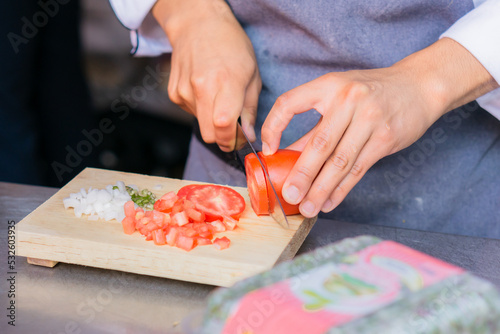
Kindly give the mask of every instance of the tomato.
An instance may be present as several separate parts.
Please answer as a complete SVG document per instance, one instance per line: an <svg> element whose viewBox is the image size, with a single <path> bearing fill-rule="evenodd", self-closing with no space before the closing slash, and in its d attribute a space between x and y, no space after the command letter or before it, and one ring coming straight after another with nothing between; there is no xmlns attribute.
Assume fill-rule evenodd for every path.
<svg viewBox="0 0 500 334"><path fill-rule="evenodd" d="M178 247L187 251L188 251L192 250L195 246L194 238L181 235L178 238L176 245Z"/></svg>
<svg viewBox="0 0 500 334"><path fill-rule="evenodd" d="M125 216L130 217L134 217L136 213L135 205L133 201L127 201L124 206L124 210Z"/></svg>
<svg viewBox="0 0 500 334"><path fill-rule="evenodd" d="M122 221L122 223L123 229L125 234L133 234L135 231L136 230L135 226L135 222L133 217L126 216Z"/></svg>
<svg viewBox="0 0 500 334"><path fill-rule="evenodd" d="M292 205L284 201L281 192L285 180L300 155L300 152L291 150L282 149L277 151L273 156L264 156L260 151L258 155L267 171L286 215L291 215L299 213L298 205ZM249 193L251 205L257 215L262 215L269 214L269 207L273 208L275 203L269 199L269 194L272 190L268 180L265 176L264 172L255 155L253 153L245 156L245 167L247 178L247 185Z"/></svg>
<svg viewBox="0 0 500 334"><path fill-rule="evenodd" d="M121 221L123 229L126 234L132 234L137 230L144 236L147 241L152 240L157 245L171 245L189 251L195 247L215 243L218 249L228 248L230 242L227 237L217 239L212 241L216 233L234 229L238 223L237 219L245 207L244 199L240 194L228 187L213 185L192 185L181 188L179 195L170 191L154 203L154 210L146 211L140 207L136 207L131 200L124 205L125 218Z"/></svg>
<svg viewBox="0 0 500 334"><path fill-rule="evenodd" d="M179 236L179 232L178 228L172 227L169 231L166 236L166 240L167 244L171 246L175 246L177 242Z"/></svg>
<svg viewBox="0 0 500 334"><path fill-rule="evenodd" d="M230 240L226 237L221 237L223 238L216 238L213 242L213 244L217 249L222 250L228 248L230 244Z"/></svg>
<svg viewBox="0 0 500 334"><path fill-rule="evenodd" d="M197 210L205 214L205 221L212 221L221 219L225 216L229 216L237 220L245 208L245 200L238 192L228 187L217 185L189 185L182 188L178 191L178 196L185 198L194 204Z"/></svg>
<svg viewBox="0 0 500 334"><path fill-rule="evenodd" d="M226 216L223 218L223 222L226 227L226 230L234 230L237 224L237 220L236 220L231 217Z"/></svg>
<svg viewBox="0 0 500 334"><path fill-rule="evenodd" d="M157 245L165 245L166 243L166 237L165 232L161 229L156 229L151 232L153 240L153 242Z"/></svg>
<svg viewBox="0 0 500 334"><path fill-rule="evenodd" d="M181 211L179 212L174 214L171 218L173 220L171 220L173 224L177 224L178 226L182 226L188 224L189 220L188 221L188 217L185 211Z"/></svg>
<svg viewBox="0 0 500 334"><path fill-rule="evenodd" d="M172 211L172 209L178 200L178 196L175 192L171 191L162 196L160 199L155 202L154 206L154 210L162 212L167 213Z"/></svg>
<svg viewBox="0 0 500 334"><path fill-rule="evenodd" d="M264 172L256 156L252 153L253 154L248 154L245 158L245 169L247 180L247 186L249 194L251 205L255 213L258 215L269 214L269 202L268 197L266 180Z"/></svg>
<svg viewBox="0 0 500 334"><path fill-rule="evenodd" d="M214 221L209 223L213 226L215 232L222 232L226 231L226 227L224 223L219 220Z"/></svg>
<svg viewBox="0 0 500 334"><path fill-rule="evenodd" d="M196 245L200 246L204 245L208 245L212 244L211 238L197 237L196 239L195 237Z"/></svg>

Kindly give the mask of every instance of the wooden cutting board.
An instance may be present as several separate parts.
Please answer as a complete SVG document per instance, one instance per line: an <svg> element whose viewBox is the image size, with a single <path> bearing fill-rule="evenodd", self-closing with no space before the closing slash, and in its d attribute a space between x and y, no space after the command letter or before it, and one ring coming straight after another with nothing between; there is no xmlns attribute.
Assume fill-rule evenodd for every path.
<svg viewBox="0 0 500 334"><path fill-rule="evenodd" d="M158 198L168 191L176 191L185 185L199 182L143 175L91 168L87 168L34 211L16 225L17 255L28 257L28 262L41 265L52 266L59 262L83 265L221 286L229 286L241 279L269 269L278 262L291 259L295 254L317 219L306 219L300 215L289 216L290 230L283 229L268 216L257 216L252 210L246 188L234 187L245 199L247 204L236 229L217 235L230 237L231 246L227 249L220 251L211 245L198 247L188 252L175 247L154 245L137 232L132 235L124 235L121 223L115 220L109 221L100 220L92 221L84 217L76 219L72 208L65 210L62 200L83 188L103 188L107 185L122 181L128 185L134 185L151 190Z"/></svg>

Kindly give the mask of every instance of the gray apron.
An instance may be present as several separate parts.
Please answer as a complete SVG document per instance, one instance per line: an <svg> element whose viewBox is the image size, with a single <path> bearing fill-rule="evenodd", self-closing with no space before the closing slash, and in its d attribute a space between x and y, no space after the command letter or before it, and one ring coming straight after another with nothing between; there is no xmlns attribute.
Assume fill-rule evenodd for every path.
<svg viewBox="0 0 500 334"><path fill-rule="evenodd" d="M383 1L338 0L334 1L306 1L272 0L248 1L236 0L229 2L235 14L253 43L263 83L256 126L257 137L268 112L279 95L299 85L312 80L328 72L385 67L433 43L447 28L473 8L472 1L411 0ZM420 140L406 149L383 159L373 166L337 209L321 217L353 222L494 238L500 238L500 122L473 102L447 114L437 121ZM213 146L205 144L194 134L184 177L188 179L241 186L246 186L245 178L232 154L222 154ZM285 147L297 140L317 123L320 115L313 110L294 118L284 133L280 147Z"/></svg>

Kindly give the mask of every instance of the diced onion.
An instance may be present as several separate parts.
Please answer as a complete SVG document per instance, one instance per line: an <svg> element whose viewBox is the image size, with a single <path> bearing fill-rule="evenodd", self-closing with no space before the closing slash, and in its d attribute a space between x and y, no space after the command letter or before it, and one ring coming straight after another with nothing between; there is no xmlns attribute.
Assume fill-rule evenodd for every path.
<svg viewBox="0 0 500 334"><path fill-rule="evenodd" d="M108 221L114 219L121 222L125 216L124 209L124 205L126 202L132 200L126 189L125 185L122 181L118 181L115 185L107 185L104 190L90 187L88 191L82 188L79 192L70 194L67 198L63 199L64 209L73 208L75 216L79 218L84 214L87 215L89 220L96 220L100 218Z"/></svg>

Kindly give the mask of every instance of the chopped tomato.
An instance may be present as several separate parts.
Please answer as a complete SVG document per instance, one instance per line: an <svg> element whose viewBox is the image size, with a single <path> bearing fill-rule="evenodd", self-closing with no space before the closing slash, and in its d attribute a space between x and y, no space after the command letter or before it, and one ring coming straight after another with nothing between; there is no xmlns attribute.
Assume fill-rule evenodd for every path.
<svg viewBox="0 0 500 334"><path fill-rule="evenodd" d="M212 244L211 238L197 237L195 240L197 245L200 246L204 245L208 245Z"/></svg>
<svg viewBox="0 0 500 334"><path fill-rule="evenodd" d="M171 191L163 195L160 199L161 200L165 201L169 203L174 203L178 200L178 196L177 195L174 191Z"/></svg>
<svg viewBox="0 0 500 334"><path fill-rule="evenodd" d="M161 229L156 229L151 232L153 240L153 242L157 245L162 245L166 244L166 237L165 232Z"/></svg>
<svg viewBox="0 0 500 334"><path fill-rule="evenodd" d="M223 238L216 238L213 242L213 244L217 249L222 250L228 248L230 244L230 240L226 237L221 237Z"/></svg>
<svg viewBox="0 0 500 334"><path fill-rule="evenodd" d="M226 230L234 230L237 224L237 220L233 219L232 217L226 216L223 218L223 222L226 227Z"/></svg>
<svg viewBox="0 0 500 334"><path fill-rule="evenodd" d="M208 187L196 185L181 188L178 195L170 191L154 203L154 210L148 211L136 206L130 201L123 206L127 216L121 221L125 233L132 234L137 230L148 240L152 240L157 245L170 245L189 251L195 247L213 243L214 234L234 229L237 223L237 219L244 209L245 205L243 198L235 191L227 187L212 185ZM223 249L229 247L229 240L225 237L218 239L216 248Z"/></svg>
<svg viewBox="0 0 500 334"><path fill-rule="evenodd" d="M167 213L172 211L172 209L178 200L178 197L175 192L171 191L162 196L160 199L155 202L154 206L154 210L162 212Z"/></svg>
<svg viewBox="0 0 500 334"><path fill-rule="evenodd" d="M187 251L193 250L192 249L195 247L194 238L181 235L178 238L176 245L178 247Z"/></svg>
<svg viewBox="0 0 500 334"><path fill-rule="evenodd" d="M125 203L124 208L125 215L128 217L134 217L136 213L135 205L133 201L129 201Z"/></svg>
<svg viewBox="0 0 500 334"><path fill-rule="evenodd" d="M187 217L196 222L204 222L205 220L205 214L193 208L187 208L186 211Z"/></svg>
<svg viewBox="0 0 500 334"><path fill-rule="evenodd" d="M211 221L220 219L224 216L230 216L237 219L245 209L245 200L238 192L228 187L217 185L189 185L182 188L178 191L178 196L185 198L194 204L197 210L204 213L207 221Z"/></svg>
<svg viewBox="0 0 500 334"><path fill-rule="evenodd" d="M198 233L195 229L191 227L192 228L183 229L183 235L189 237L194 237L198 235Z"/></svg>
<svg viewBox="0 0 500 334"><path fill-rule="evenodd" d="M217 220L210 223L214 228L214 231L217 232L222 232L226 231L226 227L224 223L219 220Z"/></svg>
<svg viewBox="0 0 500 334"><path fill-rule="evenodd" d="M181 212L176 213L171 217L172 221L172 223L178 225L178 226L182 226L188 224L189 222L187 215L185 211L181 211Z"/></svg>
<svg viewBox="0 0 500 334"><path fill-rule="evenodd" d="M140 208L136 211L135 218L136 221L142 219L145 215L144 210L143 210Z"/></svg>
<svg viewBox="0 0 500 334"><path fill-rule="evenodd" d="M174 227L171 227L167 235L166 236L166 240L167 244L171 246L175 246L177 242L179 236L179 232L178 228Z"/></svg>
<svg viewBox="0 0 500 334"><path fill-rule="evenodd" d="M260 152L258 153L259 157L265 166L286 215L290 215L299 213L298 205L292 205L285 202L281 194L283 185L286 178L299 157L301 152L286 149L282 149L270 156L265 156ZM248 154L245 158L245 167L247 178L247 185L249 193L251 205L257 215L262 215L269 214L269 207L274 208L274 202L270 201L269 193L272 191L269 181L265 176L264 172L255 155L256 154Z"/></svg>
<svg viewBox="0 0 500 334"><path fill-rule="evenodd" d="M123 228L125 234L132 234L136 231L135 224L134 218L127 216L122 220L122 224Z"/></svg>

